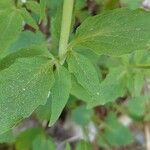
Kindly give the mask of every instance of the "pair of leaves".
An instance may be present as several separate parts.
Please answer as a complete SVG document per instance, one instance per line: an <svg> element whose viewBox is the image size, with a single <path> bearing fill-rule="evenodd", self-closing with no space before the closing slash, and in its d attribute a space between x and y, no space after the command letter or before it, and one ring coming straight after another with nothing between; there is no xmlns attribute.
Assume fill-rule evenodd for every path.
<svg viewBox="0 0 150 150"><path fill-rule="evenodd" d="M0 97L0 126L1 130L0 133L7 131L15 125L20 119L29 116L40 104L45 104L54 80L53 73L51 67L50 60L48 59L36 57L36 58L17 59L14 64L8 66L10 67L2 70L0 76L0 90L1 88ZM149 30L150 22L149 23L150 16L148 12L140 11L142 10L132 11L124 9L102 13L103 14L89 18L80 26L73 40L69 45L68 49L73 49L80 46L88 48L99 54L115 55L116 56L121 55L135 51L145 49L149 41L150 34ZM70 72L73 73L76 78L78 83L88 94L90 98L88 98L97 102L93 105L101 104L105 104L106 102L114 100L122 91L118 93L116 92L120 87L120 81L113 80L116 77L114 72L111 78L109 76L100 84L98 75L88 59L76 54L68 58L68 63ZM1 31L0 40L1 50L7 49L13 41L19 34L22 28L22 15L18 12L20 11L13 8L9 9L0 9L0 33ZM67 101L69 94L70 84L66 77L70 78L68 72L64 71L60 77L56 72L55 79L55 83L52 89L50 97L52 98L52 110L50 125L56 120ZM66 85L66 88L62 89L62 85ZM62 96L61 105L59 103ZM59 91L56 90L59 85ZM55 113L57 107L57 116ZM27 16L26 20L30 20ZM60 79L62 75L64 78ZM113 85L112 89L109 87ZM32 25L31 21L29 21ZM110 94L108 94L110 90Z"/></svg>

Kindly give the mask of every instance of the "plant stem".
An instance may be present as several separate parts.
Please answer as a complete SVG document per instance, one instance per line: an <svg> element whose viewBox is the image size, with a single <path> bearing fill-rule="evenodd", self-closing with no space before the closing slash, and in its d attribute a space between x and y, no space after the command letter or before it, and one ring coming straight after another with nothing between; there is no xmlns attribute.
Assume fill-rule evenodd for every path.
<svg viewBox="0 0 150 150"><path fill-rule="evenodd" d="M70 33L72 19L72 15L73 11L74 0L64 0L63 9L62 19L61 28L60 38L59 45L59 57L62 58L63 58L63 55L64 57L67 51L68 42Z"/></svg>
<svg viewBox="0 0 150 150"><path fill-rule="evenodd" d="M145 127L145 131L146 145L146 150L150 150L150 128L148 123L146 123L144 129Z"/></svg>

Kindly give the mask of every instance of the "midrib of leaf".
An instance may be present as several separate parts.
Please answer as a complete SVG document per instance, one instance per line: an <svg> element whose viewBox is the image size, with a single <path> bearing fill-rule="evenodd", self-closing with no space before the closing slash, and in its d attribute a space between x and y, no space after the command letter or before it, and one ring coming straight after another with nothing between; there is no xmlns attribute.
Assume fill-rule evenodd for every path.
<svg viewBox="0 0 150 150"><path fill-rule="evenodd" d="M58 93L59 97L61 96L60 91L61 91L60 88L61 90L60 86L58 87L59 89L58 88L59 93L58 91L59 95ZM57 73L58 73L59 81L60 79L59 69ZM53 96L53 98L54 98L54 97Z"/></svg>
<svg viewBox="0 0 150 150"><path fill-rule="evenodd" d="M29 88L26 88L29 86L31 82L35 79L35 81L38 79L36 78L42 74L46 74L47 72L50 68L48 67L50 63L50 62L46 64L41 66L41 68L39 68L39 71L23 86L25 87L19 88L18 86L18 90L17 95L12 95L12 97L14 100L18 98L20 95L21 94L24 92L24 88L25 90ZM34 87L34 85L36 85L36 82L32 82L35 83L31 85Z"/></svg>
<svg viewBox="0 0 150 150"><path fill-rule="evenodd" d="M68 44L68 49L72 49L72 47L76 46L76 44L84 43L85 42L90 40L91 42L91 39L98 36L102 36L106 34L106 33L110 31L105 32L103 31L104 32L100 31L99 32L95 32L95 33L91 35L92 34L87 34L89 35L78 37L77 35L77 38L76 38L71 42Z"/></svg>
<svg viewBox="0 0 150 150"><path fill-rule="evenodd" d="M67 48L76 46L76 44L80 44L88 41L92 41L96 40L92 38L105 37L111 37L116 38L118 36L121 38L126 39L130 38L128 36L116 35L112 35L113 31L110 32L109 30L106 32L97 32L93 34L93 33L90 34L85 36L81 36L79 39L78 37L71 42L68 46L69 47ZM133 33L133 29L129 29L127 30L121 30L121 32L128 32L132 31ZM112 45L114 44L109 42L99 41L102 43L106 43L106 44L108 43ZM136 27L134 31L137 32L137 31ZM145 40L143 39L139 38L141 39L139 40ZM148 32L147 30L144 32ZM144 31L144 30L145 29L141 30ZM133 43L132 39L131 40ZM118 31L119 33L119 30Z"/></svg>

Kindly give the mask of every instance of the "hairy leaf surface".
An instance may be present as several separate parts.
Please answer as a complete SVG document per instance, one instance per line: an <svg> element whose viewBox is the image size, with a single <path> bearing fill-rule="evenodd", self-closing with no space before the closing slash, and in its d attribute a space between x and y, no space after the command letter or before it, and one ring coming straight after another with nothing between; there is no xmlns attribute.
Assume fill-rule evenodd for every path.
<svg viewBox="0 0 150 150"><path fill-rule="evenodd" d="M54 74L55 78L55 82L53 87L52 87L49 100L51 100L51 114L49 126L50 124L50 126L54 124L60 115L66 104L68 100L70 92L71 86L71 79L70 74L66 68L65 70L65 68L61 66L57 69L59 70L56 70Z"/></svg>
<svg viewBox="0 0 150 150"><path fill-rule="evenodd" d="M52 71L50 68L50 61L49 59L37 57L38 58L25 58L19 59L12 65L8 68L1 71L0 76L0 129L0 133L6 132L7 131L23 118L27 117L40 105L44 105L46 102L48 95L49 92L54 80Z"/></svg>
<svg viewBox="0 0 150 150"><path fill-rule="evenodd" d="M99 96L99 85L100 83L98 75L96 70L93 65L87 58L80 54L73 52L75 53L71 53L67 60L70 72L73 73L76 78L78 83L90 93L90 95L91 95L95 96L92 98L95 99L95 97Z"/></svg>
<svg viewBox="0 0 150 150"><path fill-rule="evenodd" d="M18 11L10 9L5 9L7 10L0 10L0 53L4 50L5 50L9 47L11 43L13 43L21 31L22 29L22 22L23 20L21 16L19 14L18 16Z"/></svg>
<svg viewBox="0 0 150 150"><path fill-rule="evenodd" d="M98 54L102 54L111 55L117 56L125 54L130 53L136 50L142 50L148 48L149 39L150 35L149 28L150 24L149 19L150 21L150 13L145 11L141 10L132 11L127 9L115 9L117 10L107 11L99 15L86 19L78 29L76 33L75 39L71 42L69 48L74 48L79 46L91 49L93 51Z"/></svg>

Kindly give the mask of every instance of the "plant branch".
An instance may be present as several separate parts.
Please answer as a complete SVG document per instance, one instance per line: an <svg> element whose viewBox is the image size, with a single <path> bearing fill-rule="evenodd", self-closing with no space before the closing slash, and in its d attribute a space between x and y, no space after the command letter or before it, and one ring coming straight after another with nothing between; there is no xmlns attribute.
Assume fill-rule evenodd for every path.
<svg viewBox="0 0 150 150"><path fill-rule="evenodd" d="M150 128L148 123L146 123L144 129L145 129L145 133L146 143L146 150L150 150Z"/></svg>
<svg viewBox="0 0 150 150"><path fill-rule="evenodd" d="M74 0L64 0L63 9L62 19L61 28L60 38L59 45L59 57L62 58L63 58L63 55L64 57L67 51L67 47L70 33L72 19L72 15L73 11Z"/></svg>

